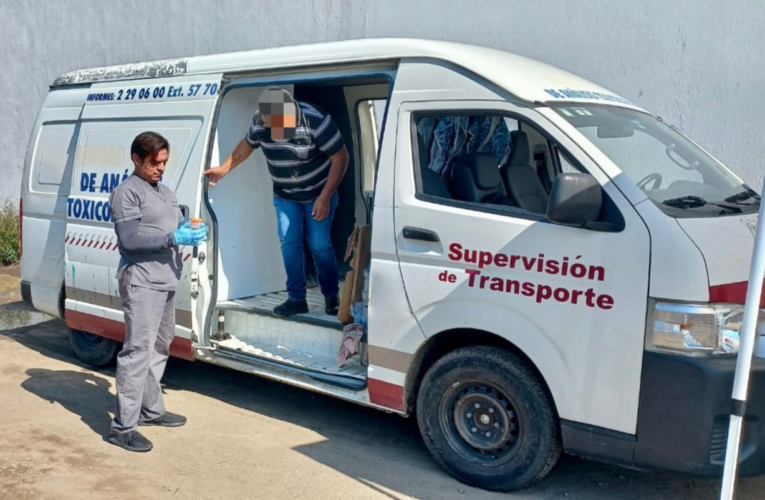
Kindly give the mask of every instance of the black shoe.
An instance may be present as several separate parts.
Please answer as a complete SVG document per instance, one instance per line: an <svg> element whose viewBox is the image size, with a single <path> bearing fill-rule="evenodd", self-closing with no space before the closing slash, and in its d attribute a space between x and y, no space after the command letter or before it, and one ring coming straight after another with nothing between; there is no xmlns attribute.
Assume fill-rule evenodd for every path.
<svg viewBox="0 0 765 500"><path fill-rule="evenodd" d="M153 444L146 438L137 431L129 431L131 432L117 434L117 433L110 434L107 441L129 451L136 452L148 452L153 448Z"/></svg>
<svg viewBox="0 0 765 500"><path fill-rule="evenodd" d="M333 316L337 316L339 309L340 301L336 293L335 295L331 295L325 296L325 311L327 315Z"/></svg>
<svg viewBox="0 0 765 500"><path fill-rule="evenodd" d="M290 316L298 314L304 314L309 312L308 305L305 300L298 300L288 299L288 300L274 309L273 313L278 316Z"/></svg>
<svg viewBox="0 0 765 500"><path fill-rule="evenodd" d="M175 414L170 412L166 412L165 414L160 417L156 419L139 422L138 426L151 426L174 427L179 427L185 425L187 421L187 418L181 415Z"/></svg>

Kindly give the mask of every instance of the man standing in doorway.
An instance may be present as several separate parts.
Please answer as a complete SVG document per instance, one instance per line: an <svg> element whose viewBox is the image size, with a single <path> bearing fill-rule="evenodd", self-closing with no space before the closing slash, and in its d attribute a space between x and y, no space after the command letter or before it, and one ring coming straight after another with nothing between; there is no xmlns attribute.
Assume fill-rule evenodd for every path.
<svg viewBox="0 0 765 500"><path fill-rule="evenodd" d="M303 248L304 231L307 232L308 245L314 258L321 290L325 298L325 313L336 316L339 307L337 262L330 236L332 220L338 201L336 190L344 175L348 164L348 153L341 134L330 116L315 106L302 102L296 102L290 92L274 87L270 87L261 94L258 110L255 114L248 132L221 166L205 171L211 187L249 157L255 148L262 147L273 183L274 200L283 259L287 275L288 300L274 309L276 315L285 316L307 313L305 263Z"/></svg>
<svg viewBox="0 0 765 500"><path fill-rule="evenodd" d="M203 223L200 229L191 229L189 221L183 224L183 217L174 193L160 182L165 170L170 150L169 142L162 135L152 132L144 132L136 137L131 146L131 156L135 169L132 175L119 185L111 195L109 200L121 257L117 273L126 329L124 346L117 359L117 406L108 441L130 451L143 452L152 450L152 443L136 430L139 425L177 427L185 424L187 418L165 411L160 383L169 354L169 349L175 333L175 291L182 267L181 257L178 251L180 245L197 246L206 239L206 228Z"/></svg>

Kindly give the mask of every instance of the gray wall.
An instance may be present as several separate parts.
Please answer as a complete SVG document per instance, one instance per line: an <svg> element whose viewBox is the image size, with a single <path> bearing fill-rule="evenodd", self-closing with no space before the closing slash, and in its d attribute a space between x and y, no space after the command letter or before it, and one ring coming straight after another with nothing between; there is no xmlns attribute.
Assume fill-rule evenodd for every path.
<svg viewBox="0 0 765 500"><path fill-rule="evenodd" d="M317 0L295 1L229 0L0 0L0 133L5 140L0 166L0 195L18 196L21 169L31 129L50 82L63 71L79 68L300 43L381 36L409 36L466 42L503 49L556 65L588 78L660 115L696 140L759 189L762 178L760 153L765 109L758 85L765 80L765 53L762 48L765 5L755 0L484 0Z"/></svg>

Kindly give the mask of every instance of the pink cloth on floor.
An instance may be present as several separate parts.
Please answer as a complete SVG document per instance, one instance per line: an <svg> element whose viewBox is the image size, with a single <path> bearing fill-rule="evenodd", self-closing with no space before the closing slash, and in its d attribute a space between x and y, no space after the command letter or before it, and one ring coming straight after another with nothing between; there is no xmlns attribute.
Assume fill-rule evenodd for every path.
<svg viewBox="0 0 765 500"><path fill-rule="evenodd" d="M343 330L345 335L339 347L337 363L339 368L349 359L358 353L358 346L360 341L364 334L364 330L362 325L356 323L345 326Z"/></svg>

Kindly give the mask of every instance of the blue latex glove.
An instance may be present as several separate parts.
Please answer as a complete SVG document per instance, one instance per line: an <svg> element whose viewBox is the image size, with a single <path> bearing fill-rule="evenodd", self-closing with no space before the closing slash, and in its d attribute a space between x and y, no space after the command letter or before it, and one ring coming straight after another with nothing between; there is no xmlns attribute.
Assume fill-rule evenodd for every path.
<svg viewBox="0 0 765 500"><path fill-rule="evenodd" d="M172 234L176 246L186 245L191 246L197 246L207 239L207 227L203 222L198 230L191 229L191 225L190 221L187 221Z"/></svg>

